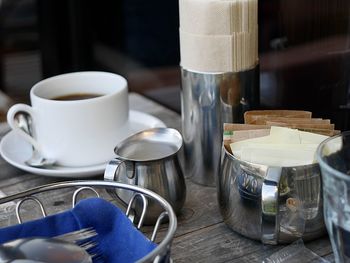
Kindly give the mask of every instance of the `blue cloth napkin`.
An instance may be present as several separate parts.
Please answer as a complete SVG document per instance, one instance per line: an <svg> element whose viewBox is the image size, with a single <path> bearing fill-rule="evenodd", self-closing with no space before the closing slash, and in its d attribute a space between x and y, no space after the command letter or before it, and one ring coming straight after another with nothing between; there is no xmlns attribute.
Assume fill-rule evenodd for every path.
<svg viewBox="0 0 350 263"><path fill-rule="evenodd" d="M14 239L33 236L51 237L84 228L93 227L98 234L97 238L98 244L98 249L104 258L105 262L111 263L122 262L134 262L151 252L157 245L149 240L138 230L134 226L122 211L116 206L101 198L89 198L81 201L72 209L67 211L36 220L0 229L0 244Z"/></svg>

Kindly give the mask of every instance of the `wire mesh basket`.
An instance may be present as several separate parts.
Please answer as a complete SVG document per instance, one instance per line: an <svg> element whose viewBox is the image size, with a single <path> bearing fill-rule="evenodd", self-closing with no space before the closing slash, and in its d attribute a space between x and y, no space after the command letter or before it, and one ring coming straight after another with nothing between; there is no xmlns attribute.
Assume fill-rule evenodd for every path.
<svg viewBox="0 0 350 263"><path fill-rule="evenodd" d="M174 211L169 203L163 198L157 194L147 189L132 185L107 181L88 180L84 181L69 181L50 184L37 187L12 195L0 198L0 206L7 203L15 202L15 214L17 218L17 223L22 223L23 219L22 207L25 202L30 201L35 202L43 217L47 217L47 210L54 210L53 214L63 211L59 201L54 203L54 207L49 207L44 203L48 198L52 198L52 191L58 191L64 195L71 194L72 200L71 207L74 207L81 192L87 190L92 192L98 197L108 199L108 195L101 197L106 192L117 189L122 189L133 192L133 195L126 207L125 212L126 216L132 221L137 229L142 230L143 226L143 219L147 211L147 207L148 201L157 202L163 209L158 218L152 230L148 229L150 235L149 239L153 242L157 242L157 246L149 253L136 262L171 262L170 255L171 245L177 226L177 219ZM143 204L142 213L135 221L135 215L133 208L136 199ZM161 238L156 236L161 232ZM166 224L162 224L166 220ZM146 233L148 227L146 227Z"/></svg>

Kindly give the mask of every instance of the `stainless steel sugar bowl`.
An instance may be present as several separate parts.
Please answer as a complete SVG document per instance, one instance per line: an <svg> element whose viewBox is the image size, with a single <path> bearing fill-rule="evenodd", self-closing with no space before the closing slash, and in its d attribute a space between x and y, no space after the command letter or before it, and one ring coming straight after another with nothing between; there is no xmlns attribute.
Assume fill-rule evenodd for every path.
<svg viewBox="0 0 350 263"><path fill-rule="evenodd" d="M231 229L251 239L259 240L265 244L270 244L289 243L299 238L306 240L311 240L326 234L323 218L322 184L319 165L317 164L289 167L274 167L246 162L238 159L234 156L223 146L220 170L217 183L218 197L220 211L225 222Z"/></svg>

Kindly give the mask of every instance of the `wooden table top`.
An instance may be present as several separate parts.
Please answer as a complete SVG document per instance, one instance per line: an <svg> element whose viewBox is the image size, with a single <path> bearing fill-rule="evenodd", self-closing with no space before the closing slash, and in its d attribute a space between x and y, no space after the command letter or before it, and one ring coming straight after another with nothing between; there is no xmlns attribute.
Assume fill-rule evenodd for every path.
<svg viewBox="0 0 350 263"><path fill-rule="evenodd" d="M259 242L244 237L231 230L223 221L218 208L216 193L216 188L202 186L194 183L186 177L187 196L185 204L181 214L178 217L178 226L172 246L171 256L174 262L261 262L272 254L285 247L281 245L277 246L271 246L263 245ZM0 158L0 196L14 194L36 186L61 181L64 179L35 175L22 171L10 165ZM181 131L181 116L178 114L138 94L130 93L130 109L146 112L159 118L169 127L175 128ZM312 251L322 258L331 262L335 262L328 237L324 237L304 244L306 248ZM62 194L60 201L55 201L53 205L64 203L67 196ZM304 257L298 255L295 259L297 263L307 262ZM2 215L4 207L0 206L0 223L6 224ZM103 179L102 175L92 179Z"/></svg>

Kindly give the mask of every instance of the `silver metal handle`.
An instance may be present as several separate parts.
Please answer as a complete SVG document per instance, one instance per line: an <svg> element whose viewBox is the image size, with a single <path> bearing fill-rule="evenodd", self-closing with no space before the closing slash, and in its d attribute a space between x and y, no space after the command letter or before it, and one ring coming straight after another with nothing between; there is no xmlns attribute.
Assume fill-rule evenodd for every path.
<svg viewBox="0 0 350 263"><path fill-rule="evenodd" d="M35 202L39 205L41 212L44 218L45 216L46 218L47 214L43 204L42 203L39 199L34 196L28 196L18 202L16 206L16 215L18 223L20 224L22 223L21 212L21 206L22 206L24 202L30 201L34 201Z"/></svg>
<svg viewBox="0 0 350 263"><path fill-rule="evenodd" d="M126 176L128 173L126 164L124 160L121 160L116 158L111 160L110 160L108 164L105 169L104 176L104 180L107 181L113 181L118 182L117 173L118 169L120 169L123 165L126 171ZM121 201L125 206L127 205L126 202L119 197L116 192L115 189L107 189L107 191L112 197L116 198Z"/></svg>
<svg viewBox="0 0 350 263"><path fill-rule="evenodd" d="M124 162L118 159L111 159L106 167L104 174L104 180L111 181L116 181L116 173L121 164L125 163Z"/></svg>
<svg viewBox="0 0 350 263"><path fill-rule="evenodd" d="M134 170L134 166L132 162L118 159L119 158L117 158L110 160L110 161L106 167L104 174L104 179L108 181L118 181L116 177L118 169L123 166L125 167L125 173L127 178L129 179L133 179L135 175Z"/></svg>
<svg viewBox="0 0 350 263"><path fill-rule="evenodd" d="M127 183L125 181L127 180L129 184L131 183L137 185L137 176L135 179L134 165L132 162L118 159L119 158L115 158L110 161L106 167L104 174L104 181L111 181ZM148 203L146 198L142 195L136 193L135 195L129 196L128 200L123 199L119 194L120 194L122 190L125 194L125 190L109 189L105 190L115 199L120 201L123 206L127 207L126 215L134 224L136 213L132 206L135 202L135 196L141 196L142 211L137 228L139 229L142 227L146 212ZM118 170L123 168L125 171L125 173L118 172ZM120 178L120 176L124 176L128 179ZM133 179L133 183L129 181Z"/></svg>
<svg viewBox="0 0 350 263"><path fill-rule="evenodd" d="M271 167L267 170L267 174L263 183L261 193L261 241L265 244L277 244L279 235L279 204L278 200L279 194L279 183L281 175L282 169L281 167Z"/></svg>

